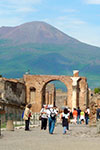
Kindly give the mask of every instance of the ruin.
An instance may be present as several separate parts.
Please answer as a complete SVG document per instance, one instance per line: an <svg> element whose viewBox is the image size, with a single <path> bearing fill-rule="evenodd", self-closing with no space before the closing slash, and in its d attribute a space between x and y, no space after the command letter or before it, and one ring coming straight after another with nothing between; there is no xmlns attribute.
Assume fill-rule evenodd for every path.
<svg viewBox="0 0 100 150"><path fill-rule="evenodd" d="M17 80L16 79L12 79L0 78L0 103L1 113L12 114L10 113L15 114L22 114L23 108L23 104L25 104L26 103L25 98L26 97L25 94L25 85Z"/></svg>
<svg viewBox="0 0 100 150"><path fill-rule="evenodd" d="M46 85L52 81L60 81L66 85L67 91L66 96L67 94L67 102L65 97L65 102L64 100L63 104L66 105L72 109L78 107L79 105L81 109L82 109L86 108L89 104L88 95L88 88L87 79L84 77L80 77L79 75L79 71L75 70L74 72L73 70L73 76L57 75L35 75L25 74L22 79L16 80L18 79L12 79L0 78L0 106L5 108L6 113L12 112L14 113L21 112L22 104L25 103L23 104L31 103L32 105L32 111L35 112L39 112L43 104L51 104L55 105L55 87L53 86L52 85L51 90L49 86L47 88ZM61 102L59 101L58 103L60 104ZM58 94L59 96L59 91ZM65 96L65 92L64 95Z"/></svg>
<svg viewBox="0 0 100 150"><path fill-rule="evenodd" d="M27 103L31 103L32 105L32 111L35 112L39 112L41 108L45 101L44 98L45 98L44 94L45 92L45 88L48 83L52 81L58 80L62 82L66 85L68 91L67 92L67 106L71 108L71 109L80 106L82 110L83 109L87 107L89 103L88 102L88 88L87 79L84 77L80 77L79 75L79 71L75 70L74 72L73 70L73 76L69 76L59 75L60 76L54 75L24 75L24 77L23 77L26 88L26 99ZM50 101L50 103L54 104L54 100L53 98L51 103ZM46 96L47 98L49 97L47 96ZM53 92L52 94L54 94ZM47 100L48 102L48 99Z"/></svg>
<svg viewBox="0 0 100 150"><path fill-rule="evenodd" d="M100 93L96 93L95 95L95 93L91 96L90 101L90 105L89 103L90 111L90 120L89 125L92 126L96 126L96 122L97 122L96 118L96 114L98 106L100 106Z"/></svg>

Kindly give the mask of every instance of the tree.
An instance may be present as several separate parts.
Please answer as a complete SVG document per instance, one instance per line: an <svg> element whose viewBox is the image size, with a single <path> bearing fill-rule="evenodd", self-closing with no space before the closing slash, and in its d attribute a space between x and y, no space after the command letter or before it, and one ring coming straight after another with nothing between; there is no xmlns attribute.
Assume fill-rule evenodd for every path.
<svg viewBox="0 0 100 150"><path fill-rule="evenodd" d="M94 91L95 95L97 93L100 93L100 88L95 88Z"/></svg>

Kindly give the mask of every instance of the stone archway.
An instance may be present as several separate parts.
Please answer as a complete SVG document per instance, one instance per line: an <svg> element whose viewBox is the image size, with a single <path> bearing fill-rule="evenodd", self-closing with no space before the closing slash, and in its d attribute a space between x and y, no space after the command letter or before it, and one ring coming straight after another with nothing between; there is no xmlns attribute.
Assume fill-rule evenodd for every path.
<svg viewBox="0 0 100 150"><path fill-rule="evenodd" d="M68 91L67 92L68 99L68 103L67 103L70 108L71 108L75 107L80 106L81 108L86 107L86 106L88 99L87 100L88 88L87 81L85 77L79 77L78 72L79 71L74 71L74 72L73 76L55 75L24 75L24 80L26 87L26 102L29 103L30 103L30 88L33 87L36 89L35 94L35 99L32 103L32 111L35 112L39 112L42 106L42 91L44 86L48 83L55 80L58 80L62 82L66 85Z"/></svg>
<svg viewBox="0 0 100 150"><path fill-rule="evenodd" d="M45 85L43 87L41 93L42 91L42 105L47 104L45 105L49 105L58 106L57 103L56 99L57 101L56 96L56 87L55 87L53 83L52 85L52 81L54 83L53 81L61 82L61 83L65 85L66 89L67 89L66 85L62 82L60 80L50 80L49 82L45 83ZM63 93L63 94L66 93L66 99L67 97L67 92L68 91L64 92L61 93L61 90L60 93L61 94ZM64 105L64 99L62 102L62 105L59 106L65 106ZM67 104L67 99L66 101L66 106ZM61 99L61 95L60 94L60 96Z"/></svg>

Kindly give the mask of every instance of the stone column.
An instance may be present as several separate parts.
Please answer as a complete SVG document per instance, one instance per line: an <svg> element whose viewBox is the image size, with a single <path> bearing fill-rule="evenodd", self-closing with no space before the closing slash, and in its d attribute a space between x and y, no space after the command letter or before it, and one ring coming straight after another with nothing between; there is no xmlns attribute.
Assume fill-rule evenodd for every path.
<svg viewBox="0 0 100 150"><path fill-rule="evenodd" d="M54 90L52 93L52 105L54 105Z"/></svg>
<svg viewBox="0 0 100 150"><path fill-rule="evenodd" d="M52 94L50 94L50 104L52 104Z"/></svg>
<svg viewBox="0 0 100 150"><path fill-rule="evenodd" d="M49 102L48 100L50 106L51 103L50 102L50 92L48 96L49 98Z"/></svg>
<svg viewBox="0 0 100 150"><path fill-rule="evenodd" d="M77 107L76 103L77 105L77 85L78 87L77 82L80 78L81 77L71 77L72 81L73 79L72 85L73 89L72 96L72 108L76 108Z"/></svg>
<svg viewBox="0 0 100 150"><path fill-rule="evenodd" d="M50 104L49 103L49 94L50 93L46 92L46 105Z"/></svg>

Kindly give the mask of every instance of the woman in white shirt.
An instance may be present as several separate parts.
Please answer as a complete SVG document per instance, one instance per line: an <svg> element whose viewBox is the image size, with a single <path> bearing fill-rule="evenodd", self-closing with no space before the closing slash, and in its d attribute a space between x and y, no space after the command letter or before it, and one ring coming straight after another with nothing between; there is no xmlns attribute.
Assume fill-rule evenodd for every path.
<svg viewBox="0 0 100 150"><path fill-rule="evenodd" d="M68 128L68 124L69 116L69 112L67 108L65 108L64 111L61 116L62 120L63 131L63 135L64 133L65 135Z"/></svg>
<svg viewBox="0 0 100 150"><path fill-rule="evenodd" d="M46 130L47 126L47 121L48 117L47 112L47 107L48 106L44 105L40 112L41 114L41 131L42 129Z"/></svg>

